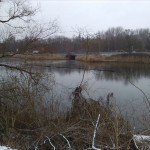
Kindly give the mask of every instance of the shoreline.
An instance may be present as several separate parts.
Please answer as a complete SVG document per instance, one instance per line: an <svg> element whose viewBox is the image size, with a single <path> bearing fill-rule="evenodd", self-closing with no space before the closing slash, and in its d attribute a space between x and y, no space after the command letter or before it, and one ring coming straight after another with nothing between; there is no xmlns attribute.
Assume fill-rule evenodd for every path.
<svg viewBox="0 0 150 150"><path fill-rule="evenodd" d="M41 61L44 60L42 61L47 60L66 60L65 56L62 54L15 54L17 55L13 56L13 58L16 58L28 60L39 60Z"/></svg>
<svg viewBox="0 0 150 150"><path fill-rule="evenodd" d="M104 55L98 55L92 54L94 55L81 55L75 56L75 60L81 62L95 63L102 62L111 62L128 63L150 63L150 55L148 54L130 54L108 55L110 56ZM42 61L47 60L68 60L65 55L61 54L18 54L12 57L15 58L16 58L28 60L38 60Z"/></svg>
<svg viewBox="0 0 150 150"><path fill-rule="evenodd" d="M93 63L100 62L112 62L127 63L150 63L150 55L144 54L140 55L128 54L122 54L120 55L112 55L108 56L104 55L93 55L83 56L79 56L75 59L78 61L87 62Z"/></svg>

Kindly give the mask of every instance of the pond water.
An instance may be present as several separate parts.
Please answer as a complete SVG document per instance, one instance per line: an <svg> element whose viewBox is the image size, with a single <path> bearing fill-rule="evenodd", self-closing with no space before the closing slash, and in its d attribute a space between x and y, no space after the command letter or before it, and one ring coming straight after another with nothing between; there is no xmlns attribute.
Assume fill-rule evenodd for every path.
<svg viewBox="0 0 150 150"><path fill-rule="evenodd" d="M85 63L74 61L28 61L26 62L14 59L6 59L4 60L0 60L4 63L9 64L18 65L22 63L28 66L32 66L34 70L41 73L45 73L49 75L53 72L56 83L56 89L55 91L59 96L65 105L69 107L71 103L70 96L74 89L82 83L84 86L83 95L88 98L92 98L93 99L98 100L103 98L103 101L106 101L108 93L113 93L113 97L112 101L118 107L120 111L126 118L130 120L131 124L137 129L135 130L141 130L149 126L150 118L146 103L147 99L142 92L144 92L149 100L150 96L150 64L142 64L120 63Z"/></svg>

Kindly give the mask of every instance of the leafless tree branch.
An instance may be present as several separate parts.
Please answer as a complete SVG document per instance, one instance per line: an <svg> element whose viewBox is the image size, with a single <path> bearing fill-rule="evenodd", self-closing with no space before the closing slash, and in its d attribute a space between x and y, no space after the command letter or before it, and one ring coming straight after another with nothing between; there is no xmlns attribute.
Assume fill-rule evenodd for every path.
<svg viewBox="0 0 150 150"><path fill-rule="evenodd" d="M52 149L55 150L55 147L52 143L49 137L48 136L44 136L48 139L50 145L54 148Z"/></svg>
<svg viewBox="0 0 150 150"><path fill-rule="evenodd" d="M29 6L28 2L25 0L8 0L7 2L5 1L0 2L4 4L3 5L9 4L10 5L6 7L9 7L9 9L6 15L7 16L0 16L0 23L9 23L9 22L14 20L17 19L21 20L25 22L29 22L31 17L34 16L38 9L33 9L33 8Z"/></svg>
<svg viewBox="0 0 150 150"><path fill-rule="evenodd" d="M69 141L68 140L64 135L60 134L67 142L69 150L71 150L71 146Z"/></svg>
<svg viewBox="0 0 150 150"><path fill-rule="evenodd" d="M0 67L3 67L14 70L19 70L17 71L24 72L30 74L35 74L33 72L27 71L27 70L20 67L8 65L6 64L0 64Z"/></svg>

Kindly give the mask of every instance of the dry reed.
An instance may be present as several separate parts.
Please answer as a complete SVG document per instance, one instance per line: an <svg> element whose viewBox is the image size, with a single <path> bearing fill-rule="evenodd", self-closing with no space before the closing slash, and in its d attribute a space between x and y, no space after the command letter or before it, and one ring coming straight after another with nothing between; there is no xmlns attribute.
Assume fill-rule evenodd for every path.
<svg viewBox="0 0 150 150"><path fill-rule="evenodd" d="M72 104L70 109L62 111L59 107L61 103L55 98L51 96L49 103L45 103L42 93L45 93L42 84L39 79L38 85L30 79L30 76L26 76L20 80L15 76L8 80L1 80L0 93L1 98L0 101L0 125L1 133L0 137L2 143L11 146L15 146L17 149L24 150L28 149L31 150L39 149L37 150L47 150L52 149L52 143L57 150L66 150L68 146L67 141L63 138L65 137L68 141L72 149L79 149L83 150L91 147L92 143L93 133L98 114L100 114L99 128L96 132L95 142L95 146L101 149L107 149L112 148L124 150L129 148L130 142L132 138L131 129L129 126L127 121L123 119L123 118L116 108L107 104L104 100L97 101L90 99L86 99L81 95L75 92L74 96L72 100Z"/></svg>
<svg viewBox="0 0 150 150"><path fill-rule="evenodd" d="M64 55L62 54L34 54L28 55L30 54L26 55L22 54L18 54L13 57L22 59L31 60L65 60L66 59Z"/></svg>
<svg viewBox="0 0 150 150"><path fill-rule="evenodd" d="M76 59L77 61L92 62L116 62L131 63L150 63L150 55L132 55L128 54L130 55L113 55L109 56L95 55L81 56L77 56Z"/></svg>
<svg viewBox="0 0 150 150"><path fill-rule="evenodd" d="M1 141L5 144L10 146L14 146L18 149L23 150L29 149L32 150L38 147L38 150L51 149L53 145L50 145L49 140L50 139L54 146L58 149L65 150L67 147L67 143L61 135L64 135L69 142L72 148L77 149L83 149L91 147L94 127L98 114L101 114L99 128L96 135L95 143L97 147L103 147L109 146L110 148L114 144L118 147L122 146L125 150L129 143L131 136L127 137L122 137L127 131L126 125L126 121L111 107L100 101L88 100L81 97L73 97L71 108L67 111L68 110L63 111L59 109L60 102L55 99L50 99L50 103L44 103L44 99L40 93L42 88L42 84L37 85L31 81L30 77L25 77L25 79L22 77L21 81L15 77L11 77L11 79L6 82L1 81L1 90L0 97L1 95L0 108L0 117L1 137Z"/></svg>

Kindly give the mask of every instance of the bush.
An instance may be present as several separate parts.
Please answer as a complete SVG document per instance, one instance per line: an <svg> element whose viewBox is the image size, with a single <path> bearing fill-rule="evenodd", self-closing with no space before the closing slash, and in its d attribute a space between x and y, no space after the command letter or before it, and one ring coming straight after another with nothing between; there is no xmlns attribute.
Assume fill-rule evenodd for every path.
<svg viewBox="0 0 150 150"><path fill-rule="evenodd" d="M0 90L0 118L1 140L3 143L23 150L28 149L33 150L36 146L39 150L42 149L52 149L52 142L56 149L62 150L67 148L69 144L74 149L83 149L91 147L92 145L93 134L98 114L100 114L99 128L96 133L95 145L100 148L113 147L115 144L115 148L118 149L121 147L126 150L128 146L132 137L131 135L127 135L130 129L127 123L114 107L107 105L102 101L89 100L82 97L81 93L74 97L72 101L72 105L70 109L62 111L59 107L62 104L56 99L50 97L50 102L47 106L44 95L54 89L53 88L49 89L42 83L41 76L37 75L34 78L29 75L25 74L21 74L21 78L17 75L12 75L8 77L10 78L1 79ZM53 85L51 80L52 87Z"/></svg>

